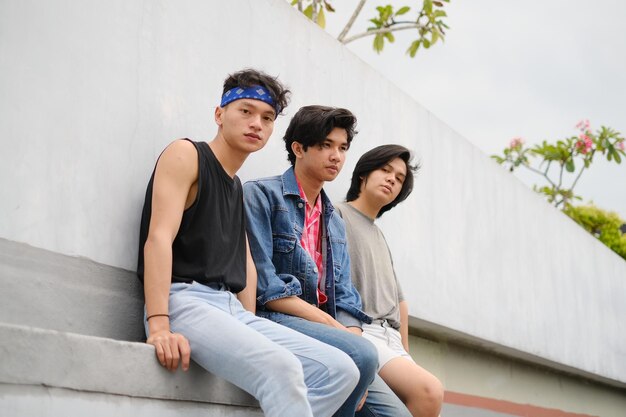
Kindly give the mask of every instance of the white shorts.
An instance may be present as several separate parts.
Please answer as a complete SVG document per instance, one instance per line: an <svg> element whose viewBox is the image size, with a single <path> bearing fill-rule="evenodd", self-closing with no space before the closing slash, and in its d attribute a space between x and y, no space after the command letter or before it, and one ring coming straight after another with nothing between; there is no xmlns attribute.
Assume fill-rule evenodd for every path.
<svg viewBox="0 0 626 417"><path fill-rule="evenodd" d="M391 360L399 357L403 357L413 362L413 358L403 348L400 331L390 326L386 321L375 320L372 324L363 323L363 332L362 336L374 344L377 350L379 359L379 365L378 370L380 371L385 364Z"/></svg>

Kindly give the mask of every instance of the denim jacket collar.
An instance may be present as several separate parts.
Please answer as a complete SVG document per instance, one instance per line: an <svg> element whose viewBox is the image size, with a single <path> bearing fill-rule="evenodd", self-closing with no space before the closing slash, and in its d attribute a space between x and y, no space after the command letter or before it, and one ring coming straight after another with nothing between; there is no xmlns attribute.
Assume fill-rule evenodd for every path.
<svg viewBox="0 0 626 417"><path fill-rule="evenodd" d="M294 196L304 202L300 196L297 180L295 173L294 167L292 166L285 171L281 176L283 194L285 197L290 196ZM327 224L330 217L335 209L322 187L320 194L322 201L322 211L324 218L324 222Z"/></svg>

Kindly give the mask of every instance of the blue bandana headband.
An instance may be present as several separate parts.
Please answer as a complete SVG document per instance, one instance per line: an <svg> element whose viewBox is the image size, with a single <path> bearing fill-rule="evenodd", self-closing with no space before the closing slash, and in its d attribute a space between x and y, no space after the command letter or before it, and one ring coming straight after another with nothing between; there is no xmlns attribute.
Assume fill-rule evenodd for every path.
<svg viewBox="0 0 626 417"><path fill-rule="evenodd" d="M222 97L220 107L223 107L232 102L241 99L253 99L262 101L273 107L277 115L280 113L281 109L279 105L275 103L267 89L262 86L257 85L245 88L235 87L227 91Z"/></svg>

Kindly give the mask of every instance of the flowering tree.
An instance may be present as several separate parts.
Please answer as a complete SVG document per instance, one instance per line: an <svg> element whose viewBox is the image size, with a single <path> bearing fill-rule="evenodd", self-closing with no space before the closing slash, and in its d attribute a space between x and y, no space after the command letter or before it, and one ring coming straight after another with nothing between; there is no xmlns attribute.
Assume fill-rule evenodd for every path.
<svg viewBox="0 0 626 417"><path fill-rule="evenodd" d="M511 171L522 167L541 176L548 184L541 186L534 185L532 189L546 196L547 200L562 211L623 258L626 259L626 236L619 229L624 222L616 213L605 211L592 205L575 207L570 203L574 199L581 200L582 198L574 194L574 189L583 172L590 168L595 156L600 155L605 156L608 161L620 164L622 157L626 156L624 139L618 132L603 126L593 134L588 120L584 120L575 125L579 131L578 135L551 143L546 141L533 147L526 147L522 138L514 138L504 150L502 155L491 155L497 162L504 165ZM565 184L567 174L573 178L569 186Z"/></svg>
<svg viewBox="0 0 626 417"><path fill-rule="evenodd" d="M584 171L590 167L594 158L599 155L606 157L607 161L620 164L622 157L626 157L624 139L619 132L603 126L594 133L591 128L588 120L584 120L575 125L579 131L578 135L551 143L544 140L542 144L531 147L527 146L522 138L514 138L504 150L502 155L491 155L497 162L504 165L511 171L520 168L524 168L541 176L547 184L542 186L533 185L533 189L547 197L548 202L562 209L568 207L573 199L582 200L574 194L574 189ZM568 186L566 175L574 178Z"/></svg>
<svg viewBox="0 0 626 417"><path fill-rule="evenodd" d="M373 24L364 32L349 36L349 32L364 6L367 0L360 0L350 18L337 38L341 42L345 44L364 37L373 36L373 48L378 54L382 51L386 42L392 43L396 40L392 32L407 30L416 30L417 37L410 44L407 51L411 58L415 56L420 47L427 49L438 41L443 41L445 37L445 29L449 28L442 19L447 16L442 6L450 0L423 0L421 6L416 8L412 18L408 17L407 13L411 12L411 7L405 6L395 9L390 5L376 7L377 14L368 21ZM327 21L325 12L335 12L330 0L288 0L301 12L324 29Z"/></svg>

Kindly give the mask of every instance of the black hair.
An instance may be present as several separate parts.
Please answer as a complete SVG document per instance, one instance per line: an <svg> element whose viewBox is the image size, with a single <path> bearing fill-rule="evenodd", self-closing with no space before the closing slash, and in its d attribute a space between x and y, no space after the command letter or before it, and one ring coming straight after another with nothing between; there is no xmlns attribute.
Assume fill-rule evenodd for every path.
<svg viewBox="0 0 626 417"><path fill-rule="evenodd" d="M406 199L412 191L414 182L414 175L420 168L419 164L411 165L412 157L410 150L403 146L392 144L382 145L372 149L361 156L356 165L352 175L350 187L346 196L346 201L350 202L356 200L360 194L362 182L367 180L370 173L383 167L394 159L399 158L403 160L406 166L406 176L399 194L392 202L382 207L378 213L377 218L383 216L381 215Z"/></svg>
<svg viewBox="0 0 626 417"><path fill-rule="evenodd" d="M269 92L280 113L286 108L289 102L291 91L280 82L277 77L273 77L263 72L249 68L242 70L229 75L224 82L222 95L234 87L247 88L253 86L259 85L266 88Z"/></svg>
<svg viewBox="0 0 626 417"><path fill-rule="evenodd" d="M311 146L321 145L326 139L329 133L335 128L341 128L345 130L347 134L348 147L357 131L355 130L357 120L353 113L346 109L317 105L311 105L300 108L296 114L292 118L283 138L284 139L289 161L294 167L296 158L292 148L292 143L295 142L301 143L305 152Z"/></svg>

